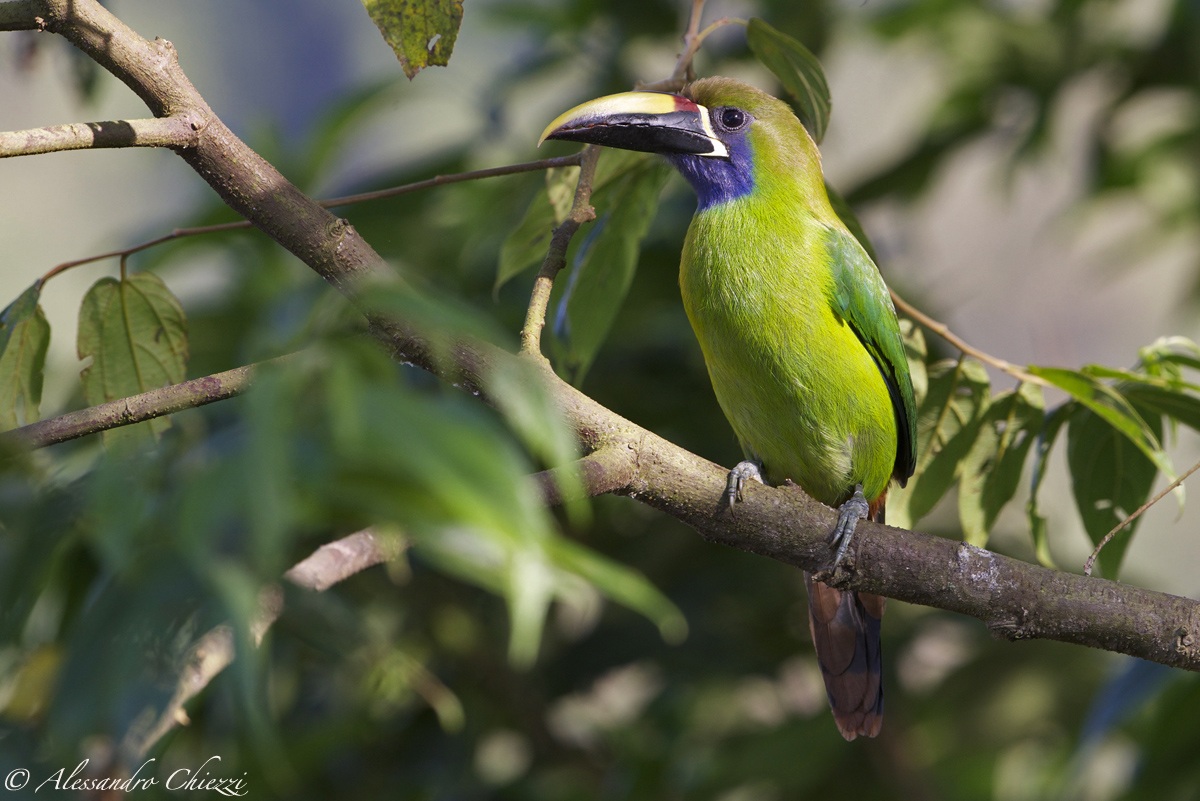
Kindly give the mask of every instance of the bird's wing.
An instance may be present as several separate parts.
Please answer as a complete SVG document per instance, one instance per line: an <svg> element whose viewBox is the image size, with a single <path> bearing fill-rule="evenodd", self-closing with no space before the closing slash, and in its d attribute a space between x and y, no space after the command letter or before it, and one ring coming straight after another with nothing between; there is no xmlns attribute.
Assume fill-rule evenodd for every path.
<svg viewBox="0 0 1200 801"><path fill-rule="evenodd" d="M916 462L916 415L914 394L906 356L890 294L877 268L858 241L845 230L830 227L826 239L834 281L834 305L836 313L848 322L879 367L890 392L897 423L898 443L894 475L902 485L914 471Z"/></svg>

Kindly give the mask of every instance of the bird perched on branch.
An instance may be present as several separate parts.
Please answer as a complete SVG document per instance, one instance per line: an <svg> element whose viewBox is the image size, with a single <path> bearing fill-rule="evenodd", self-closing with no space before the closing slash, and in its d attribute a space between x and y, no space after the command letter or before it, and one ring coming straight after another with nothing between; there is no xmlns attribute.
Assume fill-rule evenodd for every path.
<svg viewBox="0 0 1200 801"><path fill-rule="evenodd" d="M699 199L682 251L679 282L686 311L703 352L714 391L748 458L730 473L728 496L732 504L746 480L793 481L817 500L838 508L838 523L831 536L835 567L845 554L858 519L880 520L891 479L903 485L915 468L916 418L912 385L893 304L875 264L830 206L817 147L787 104L739 81L710 77L692 84L681 94L630 92L599 98L565 112L548 126L542 137L662 154L689 181ZM806 574L812 635L835 721L845 739L878 734L882 721L880 626L884 598L831 588Z"/></svg>

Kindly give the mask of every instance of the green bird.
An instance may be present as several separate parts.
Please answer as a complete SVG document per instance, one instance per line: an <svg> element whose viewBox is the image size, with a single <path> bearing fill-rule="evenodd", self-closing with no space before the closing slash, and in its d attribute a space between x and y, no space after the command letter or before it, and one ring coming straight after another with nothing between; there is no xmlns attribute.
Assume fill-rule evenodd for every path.
<svg viewBox="0 0 1200 801"><path fill-rule="evenodd" d="M681 255L680 286L685 309L702 350L716 397L748 457L731 471L727 494L732 504L749 478L778 484L790 479L817 500L840 509L833 535L835 567L845 554L858 519L882 519L885 498L892 478L903 486L915 467L916 419L913 389L894 307L876 265L832 209L825 187L819 152L807 131L785 103L737 80L715 77L694 82L681 94L630 92L600 98L568 110L549 125L541 137L663 154L693 187L699 200ZM815 581L806 572L811 632L835 721L846 740L879 733L883 706L880 635L883 597L842 591Z"/></svg>

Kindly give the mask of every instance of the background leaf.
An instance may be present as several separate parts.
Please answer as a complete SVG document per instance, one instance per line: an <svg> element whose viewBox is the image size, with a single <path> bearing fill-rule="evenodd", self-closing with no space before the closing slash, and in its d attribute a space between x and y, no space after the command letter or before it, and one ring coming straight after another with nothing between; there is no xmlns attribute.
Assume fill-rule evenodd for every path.
<svg viewBox="0 0 1200 801"><path fill-rule="evenodd" d="M761 19L752 17L747 27L747 42L752 52L779 80L783 87L795 102L798 116L816 143L820 143L828 127L831 108L831 97L822 67L811 51L796 39L776 29Z"/></svg>
<svg viewBox="0 0 1200 801"><path fill-rule="evenodd" d="M363 4L373 21L397 56L403 70L410 80L429 65L446 66L451 56L463 15L463 0L363 0Z"/></svg>
<svg viewBox="0 0 1200 801"><path fill-rule="evenodd" d="M943 360L929 367L927 393L918 407L917 453L918 457L916 471L904 488L894 487L888 498L888 520L894 525L910 528L934 507L949 490L960 471L960 464L972 449L989 405L989 381L985 368L975 360L964 357L958 360Z"/></svg>
<svg viewBox="0 0 1200 801"><path fill-rule="evenodd" d="M79 359L91 358L91 364L81 372L85 399L91 406L182 381L185 377L188 349L186 320L180 303L156 274L138 272L123 279L104 278L94 284L85 296L80 311L77 345ZM105 432L106 437L138 436L137 431L161 431L169 424L162 418L140 425Z"/></svg>
<svg viewBox="0 0 1200 801"><path fill-rule="evenodd" d="M1067 457L1076 505L1087 532L1094 543L1099 543L1104 536L1147 500L1158 473L1157 467L1131 439L1086 406L1078 405L1069 416L1067 434ZM1104 577L1116 579L1125 552L1141 521L1141 517L1131 523L1109 542L1100 553L1099 563ZM1161 434L1161 417L1148 413L1143 417L1154 434Z"/></svg>
<svg viewBox="0 0 1200 801"><path fill-rule="evenodd" d="M1041 389L1029 383L1021 383L1018 388L995 395L983 416L974 444L961 464L958 496L959 514L965 540L980 547L986 546L991 531L1002 509L1013 497L1019 485L1027 456L1042 427L1045 412Z"/></svg>

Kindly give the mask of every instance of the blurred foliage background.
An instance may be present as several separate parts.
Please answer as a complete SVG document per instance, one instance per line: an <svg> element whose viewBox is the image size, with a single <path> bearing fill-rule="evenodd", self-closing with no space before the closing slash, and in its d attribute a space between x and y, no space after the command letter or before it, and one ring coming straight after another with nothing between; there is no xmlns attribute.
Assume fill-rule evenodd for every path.
<svg viewBox="0 0 1200 801"><path fill-rule="evenodd" d="M1200 682L1192 675L1054 643L995 643L977 622L893 602L884 626L888 704L881 738L844 744L829 719L809 640L799 573L783 565L706 544L678 523L625 498L602 497L571 513L538 509L518 479L562 454L562 441L519 425L539 406L494 411L416 371L393 365L355 335L352 316L315 275L262 237L243 233L184 240L133 257L130 268L155 271L183 298L193 377L307 347L297 369L268 374L248 396L177 415L156 449L103 454L100 437L2 461L0 504L0 774L24 766L41 778L88 755L101 762L149 705L163 703L187 643L220 620L233 620L244 642L257 590L320 544L371 522L393 525L417 544L408 557L319 594L288 591L285 612L260 648L244 656L188 708L191 721L156 746L157 777L220 754L219 776L245 776L254 799L711 799L751 801L818 797L945 799L1182 799L1200 797ZM1191 0L890 0L883 2L761 0L710 5L709 15L759 16L806 43L829 68L835 108L825 147L831 181L860 213L893 286L978 344L1014 361L1126 364L1156 335L1195 334L1200 174L1200 14ZM688 4L659 0L472 1L450 68L406 82L358 3L303 3L260 54L255 40L221 35L244 20L264 25L279 13L273 3L207 4L186 14L205 23L188 35L172 18L176 4L113 0L110 7L145 35L174 39L194 81L236 131L306 191L319 196L384 187L439 174L531 158L537 130L567 105L668 74ZM741 456L711 392L675 287L678 249L695 200L671 177L645 239L627 300L581 386L601 403L695 452L727 465ZM447 300L430 318L510 343L528 301L528 274L495 288L498 252L546 178L534 174L458 185L340 210L403 274ZM76 174L109 157L92 182L121 182L122 163L145 158L164 180L142 196L144 218L111 232L124 245L169 228L231 218L170 155L132 152L16 159L34 177L44 161L69 159ZM0 122L9 129L87 118L125 90L49 39L5 35L6 88L53 79L66 118L41 119L7 103ZM1133 579L1148 586L1195 592L1194 562L1148 530L1131 553ZM43 415L83 405L69 351L71 322L50 316L55 333ZM734 74L772 88L734 26L712 37L696 62L701 74ZM0 218L0 244L54 236L52 205ZM1050 517L1058 554L1077 554L1083 541L1067 500ZM1004 520L993 547L1031 559L1024 519ZM0 264L14 297L51 263ZM227 86L197 54L208 47L243 68ZM13 170L3 184L11 204L33 180ZM953 517L933 516L923 527L957 537ZM970 204L975 217L938 218L948 202ZM1034 210L996 222L995 204ZM1168 511L1143 527L1180 528ZM142 116L126 97L112 115ZM108 208L95 202L79 214L105 219ZM1046 258L1064 252L1082 271Z"/></svg>

